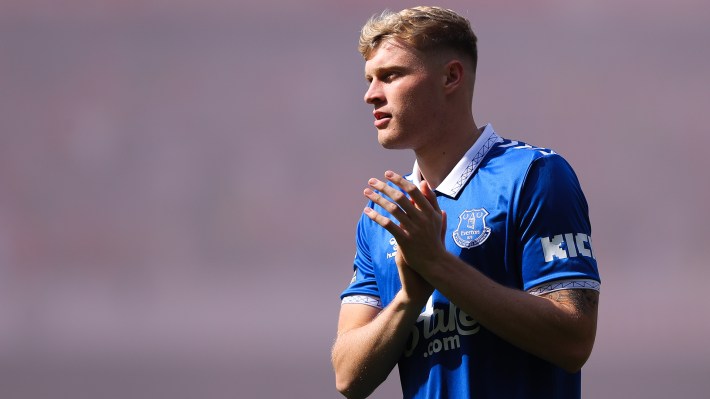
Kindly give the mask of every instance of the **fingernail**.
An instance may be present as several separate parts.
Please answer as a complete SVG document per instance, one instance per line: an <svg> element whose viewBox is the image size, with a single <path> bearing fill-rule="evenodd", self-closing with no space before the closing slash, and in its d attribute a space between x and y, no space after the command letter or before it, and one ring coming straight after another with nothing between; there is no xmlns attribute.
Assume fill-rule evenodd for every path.
<svg viewBox="0 0 710 399"><path fill-rule="evenodd" d="M372 178L368 180L368 184L373 185L377 183L378 181L377 179L373 178Z"/></svg>
<svg viewBox="0 0 710 399"><path fill-rule="evenodd" d="M390 178L394 176L394 173L391 171L386 171L385 173L385 177Z"/></svg>
<svg viewBox="0 0 710 399"><path fill-rule="evenodd" d="M372 209L367 207L365 208L364 209L364 213L369 215L372 211Z"/></svg>
<svg viewBox="0 0 710 399"><path fill-rule="evenodd" d="M371 189L367 188L364 190L364 194L367 195L372 195L374 193Z"/></svg>

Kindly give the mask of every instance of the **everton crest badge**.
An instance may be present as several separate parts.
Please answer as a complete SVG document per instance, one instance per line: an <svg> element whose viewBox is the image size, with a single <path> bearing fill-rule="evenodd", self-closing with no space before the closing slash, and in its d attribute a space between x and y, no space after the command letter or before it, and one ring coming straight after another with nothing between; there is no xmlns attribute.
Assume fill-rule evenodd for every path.
<svg viewBox="0 0 710 399"><path fill-rule="evenodd" d="M465 249L473 248L479 246L489 237L491 230L486 224L486 218L490 213L484 208L476 208L478 209L466 210L459 215L459 223L453 234L453 239L458 246Z"/></svg>

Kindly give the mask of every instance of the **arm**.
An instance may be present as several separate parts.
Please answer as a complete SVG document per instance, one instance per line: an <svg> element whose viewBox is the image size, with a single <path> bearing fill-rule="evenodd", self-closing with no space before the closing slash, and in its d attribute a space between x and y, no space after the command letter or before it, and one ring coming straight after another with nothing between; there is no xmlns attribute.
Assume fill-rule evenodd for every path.
<svg viewBox="0 0 710 399"><path fill-rule="evenodd" d="M400 222L399 226L391 220L371 210L367 215L391 233L396 238L407 265L468 314L475 318L488 329L512 344L571 372L577 371L584 363L590 354L596 332L597 293L586 290L575 290L561 291L538 297L525 292L500 285L448 252L433 233L441 230L440 211L436 202L429 200L433 195L427 185L422 185L421 190L397 174L388 171L385 175L387 179L404 190L411 200L395 189L376 179L371 179L370 186L392 199L373 192L367 197L388 211Z"/></svg>
<svg viewBox="0 0 710 399"><path fill-rule="evenodd" d="M389 305L382 310L365 305L355 304L342 304L340 312L337 337L332 350L332 362L336 376L336 389L348 398L365 398L385 380L400 357L411 329L420 313L423 303L413 304L401 290Z"/></svg>
<svg viewBox="0 0 710 399"><path fill-rule="evenodd" d="M444 295L487 328L503 339L524 350L548 361L570 372L578 371L590 355L595 338L597 314L598 291L584 289L577 289L556 291L539 297L526 292L506 287L494 282L474 268L470 267L456 257L448 253L439 261L430 265L418 264L420 273Z"/></svg>
<svg viewBox="0 0 710 399"><path fill-rule="evenodd" d="M385 380L401 356L412 328L433 291L433 287L419 275L406 265L402 251L398 251L395 259L402 287L391 303L382 310L367 305L351 304L342 304L340 312L337 337L332 350L332 362L336 376L336 388L348 398L366 397ZM445 226L446 214L441 212L438 218ZM440 243L444 240L445 230L441 229L439 235ZM365 195L369 195L373 192L366 188ZM369 213L370 209L366 207L365 214ZM435 196L429 200L435 201Z"/></svg>

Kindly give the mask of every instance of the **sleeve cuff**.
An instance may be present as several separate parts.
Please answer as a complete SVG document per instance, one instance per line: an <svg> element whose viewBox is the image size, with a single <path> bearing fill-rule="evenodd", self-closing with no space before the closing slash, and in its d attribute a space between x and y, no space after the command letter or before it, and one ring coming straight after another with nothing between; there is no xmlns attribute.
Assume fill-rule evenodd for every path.
<svg viewBox="0 0 710 399"><path fill-rule="evenodd" d="M352 296L347 296L342 299L341 304L361 304L366 305L380 309L383 309L383 307L381 299L377 297L365 295L350 295Z"/></svg>
<svg viewBox="0 0 710 399"><path fill-rule="evenodd" d="M533 295L540 296L555 291L573 289L591 289L596 291L600 291L600 282L592 279L567 279L563 280L558 280L541 284L531 288L527 292Z"/></svg>

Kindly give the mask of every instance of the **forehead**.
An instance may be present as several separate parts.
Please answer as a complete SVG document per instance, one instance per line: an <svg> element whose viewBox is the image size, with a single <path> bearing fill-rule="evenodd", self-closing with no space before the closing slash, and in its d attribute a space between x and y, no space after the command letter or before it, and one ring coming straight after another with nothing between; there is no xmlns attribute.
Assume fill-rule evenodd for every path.
<svg viewBox="0 0 710 399"><path fill-rule="evenodd" d="M397 40L390 39L384 41L377 47L373 50L370 56L366 61L365 66L365 73L367 77L379 69L394 67L420 68L424 67L424 58L421 52L402 42Z"/></svg>

